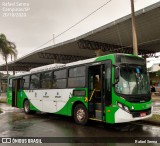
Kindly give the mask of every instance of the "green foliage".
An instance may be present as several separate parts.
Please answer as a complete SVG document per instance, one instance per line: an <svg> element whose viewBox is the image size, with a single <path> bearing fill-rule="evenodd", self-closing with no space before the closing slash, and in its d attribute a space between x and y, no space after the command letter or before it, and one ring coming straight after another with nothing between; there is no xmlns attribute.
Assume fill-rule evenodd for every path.
<svg viewBox="0 0 160 146"><path fill-rule="evenodd" d="M160 77L160 70L156 72L156 76L159 77Z"/></svg>
<svg viewBox="0 0 160 146"><path fill-rule="evenodd" d="M12 42L8 41L5 35L4 34L0 34L0 53L5 61L6 63L6 67L7 73L8 75L8 57L11 56L12 57L13 55L16 60L17 54L16 45Z"/></svg>

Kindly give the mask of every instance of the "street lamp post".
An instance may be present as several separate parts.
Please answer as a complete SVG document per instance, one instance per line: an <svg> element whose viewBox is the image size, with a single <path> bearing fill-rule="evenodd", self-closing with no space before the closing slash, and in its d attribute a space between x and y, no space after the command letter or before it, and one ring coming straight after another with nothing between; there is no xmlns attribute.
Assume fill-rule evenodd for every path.
<svg viewBox="0 0 160 146"><path fill-rule="evenodd" d="M134 55L138 55L138 51L137 38L137 34L136 30L135 19L134 6L134 0L131 0L131 9L132 23L132 30L133 44L133 53Z"/></svg>

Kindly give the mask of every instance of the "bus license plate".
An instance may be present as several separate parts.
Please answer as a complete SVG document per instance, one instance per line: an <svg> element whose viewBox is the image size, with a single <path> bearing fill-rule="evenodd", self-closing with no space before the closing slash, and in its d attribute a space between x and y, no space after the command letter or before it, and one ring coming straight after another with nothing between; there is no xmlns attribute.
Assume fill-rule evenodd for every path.
<svg viewBox="0 0 160 146"><path fill-rule="evenodd" d="M141 118L142 117L146 116L146 113L144 112L142 113L140 113Z"/></svg>

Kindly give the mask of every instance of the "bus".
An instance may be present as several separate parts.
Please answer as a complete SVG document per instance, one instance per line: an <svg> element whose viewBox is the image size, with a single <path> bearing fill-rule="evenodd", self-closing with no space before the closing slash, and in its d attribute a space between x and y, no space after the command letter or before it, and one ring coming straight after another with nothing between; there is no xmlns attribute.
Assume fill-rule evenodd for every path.
<svg viewBox="0 0 160 146"><path fill-rule="evenodd" d="M69 116L72 116L77 124L84 125L90 120L100 121L113 124L116 123L121 123L134 121L148 118L152 116L152 104L149 81L146 65L146 61L142 58L131 54L115 53L88 59L65 64L53 64L35 68L32 69L28 72L9 77L8 82L7 100L10 105L19 108L24 108L24 112L27 114L38 111Z"/></svg>

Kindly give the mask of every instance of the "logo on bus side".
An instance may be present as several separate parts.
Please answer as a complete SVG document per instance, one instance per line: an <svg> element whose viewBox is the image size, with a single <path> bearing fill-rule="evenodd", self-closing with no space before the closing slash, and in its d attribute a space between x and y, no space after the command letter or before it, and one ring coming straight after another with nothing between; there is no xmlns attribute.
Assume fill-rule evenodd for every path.
<svg viewBox="0 0 160 146"><path fill-rule="evenodd" d="M55 98L61 98L61 96L59 96L59 92L57 92L57 96L56 94Z"/></svg>
<svg viewBox="0 0 160 146"><path fill-rule="evenodd" d="M49 96L48 97L47 92L45 92L43 97L48 98Z"/></svg>

